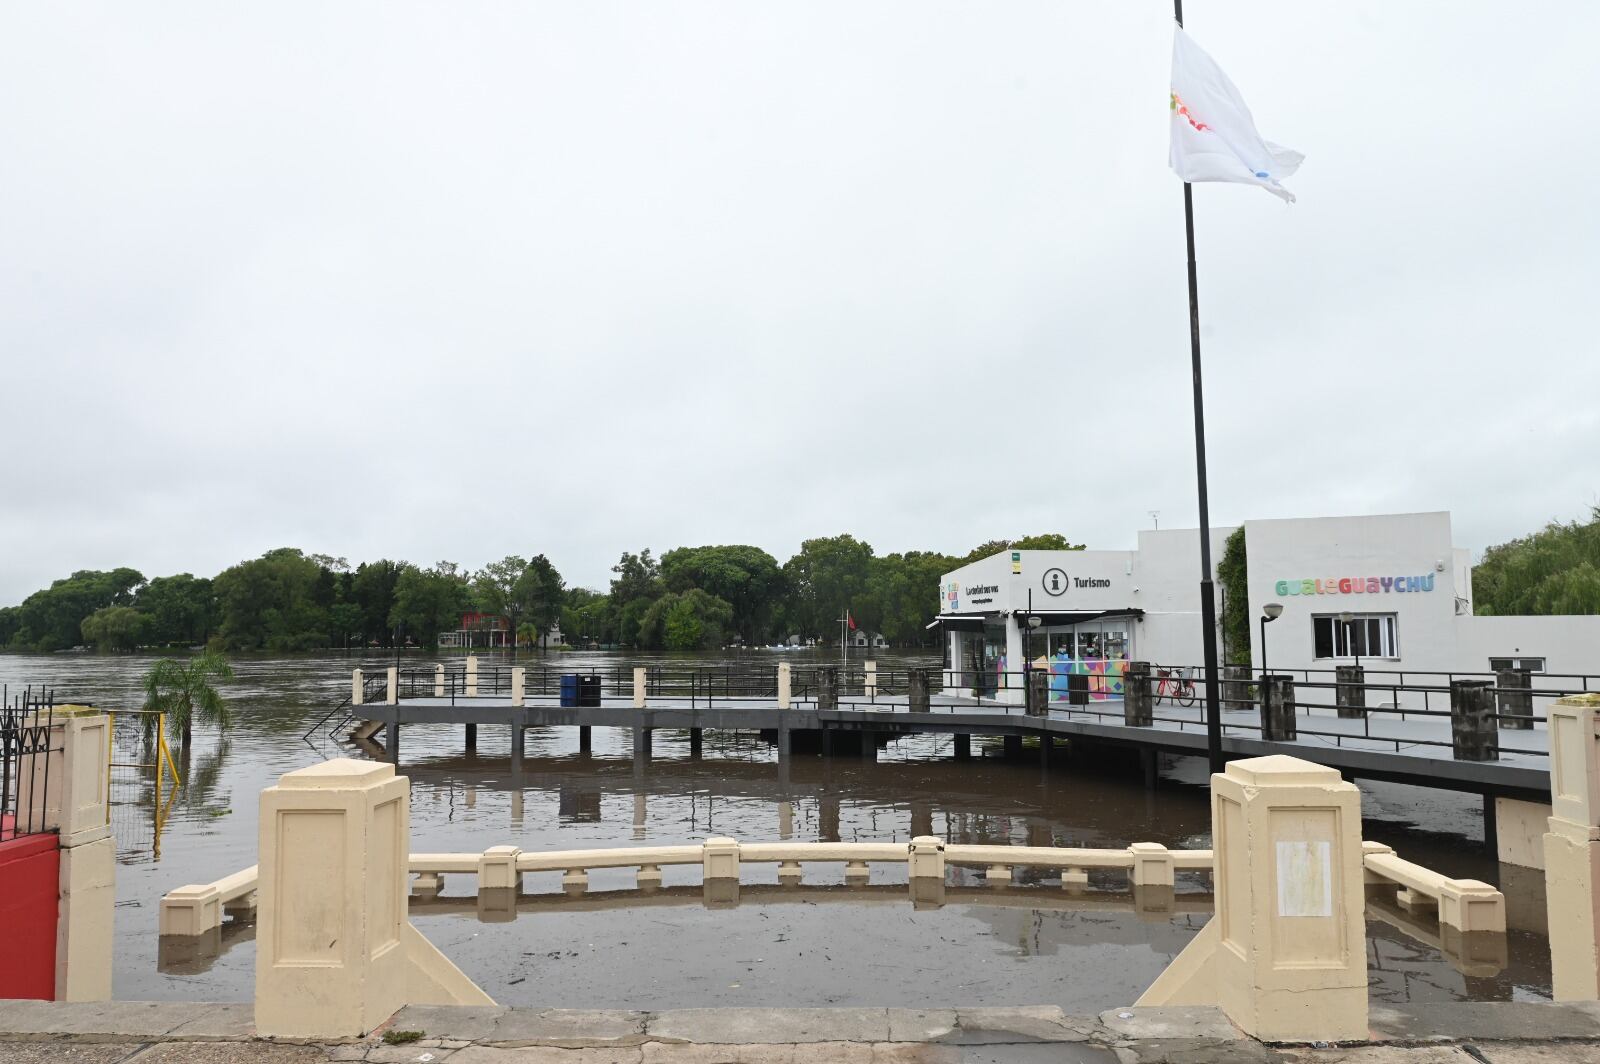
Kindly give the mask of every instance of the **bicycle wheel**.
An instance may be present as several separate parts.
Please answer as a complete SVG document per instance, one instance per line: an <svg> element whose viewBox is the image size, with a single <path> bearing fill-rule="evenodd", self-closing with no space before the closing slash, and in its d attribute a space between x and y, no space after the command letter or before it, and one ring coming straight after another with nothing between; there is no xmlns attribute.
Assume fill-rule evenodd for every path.
<svg viewBox="0 0 1600 1064"><path fill-rule="evenodd" d="M1178 684L1174 700L1185 707L1193 706L1196 701L1196 688L1191 680L1183 680Z"/></svg>

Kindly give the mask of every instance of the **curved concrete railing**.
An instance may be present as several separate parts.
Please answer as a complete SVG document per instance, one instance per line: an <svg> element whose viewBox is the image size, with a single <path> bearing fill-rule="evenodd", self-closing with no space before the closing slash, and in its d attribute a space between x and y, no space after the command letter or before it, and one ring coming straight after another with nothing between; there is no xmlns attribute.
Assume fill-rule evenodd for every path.
<svg viewBox="0 0 1600 1064"><path fill-rule="evenodd" d="M1172 850L1156 843L1137 843L1121 849L947 844L931 836L904 843L741 843L731 838L709 837L702 844L527 852L512 846L496 846L480 853L414 853L408 858L414 893L426 896L441 892L445 875L473 875L480 891L521 891L524 874L560 872L562 886L568 893L587 889L589 869L634 868L636 887L648 890L662 885L662 867L699 865L708 891L718 884L738 884L743 865L777 865L780 884L799 885L805 864L843 864L846 883L865 883L872 863L905 865L912 883L943 883L949 866L983 868L988 883L1009 883L1016 868L1059 869L1064 890L1085 890L1090 870L1124 872L1131 888L1172 888L1177 871L1210 873L1214 861L1212 849ZM1505 931L1504 895L1490 885L1473 880L1456 880L1397 857L1389 846L1364 842L1363 859L1369 887L1396 886L1402 905L1437 907L1440 924L1462 931ZM224 913L254 910L257 870L253 866L211 884L187 885L168 893L160 904L161 935L199 935L221 926Z"/></svg>

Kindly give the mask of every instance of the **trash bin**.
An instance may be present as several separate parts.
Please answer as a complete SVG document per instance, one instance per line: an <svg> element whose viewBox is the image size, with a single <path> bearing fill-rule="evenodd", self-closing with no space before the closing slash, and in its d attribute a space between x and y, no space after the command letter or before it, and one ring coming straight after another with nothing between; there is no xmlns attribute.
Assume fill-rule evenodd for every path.
<svg viewBox="0 0 1600 1064"><path fill-rule="evenodd" d="M560 678L560 706L565 707L577 707L579 703L579 682L580 678L578 674L563 674Z"/></svg>
<svg viewBox="0 0 1600 1064"><path fill-rule="evenodd" d="M602 678L596 674L577 676L577 706L585 708L597 708L601 706Z"/></svg>
<svg viewBox="0 0 1600 1064"><path fill-rule="evenodd" d="M1068 700L1070 705L1087 705L1089 701L1089 678L1087 674L1069 673L1067 679Z"/></svg>

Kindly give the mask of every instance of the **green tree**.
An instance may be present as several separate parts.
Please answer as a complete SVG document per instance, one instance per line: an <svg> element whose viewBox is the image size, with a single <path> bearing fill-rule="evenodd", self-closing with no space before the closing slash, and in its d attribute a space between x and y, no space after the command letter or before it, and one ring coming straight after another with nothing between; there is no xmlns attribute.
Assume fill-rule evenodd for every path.
<svg viewBox="0 0 1600 1064"><path fill-rule="evenodd" d="M361 634L363 614L361 607L354 602L340 601L328 610L330 631L335 637L336 643L348 649L350 636Z"/></svg>
<svg viewBox="0 0 1600 1064"><path fill-rule="evenodd" d="M335 582L329 569L294 548L279 548L224 570L213 581L220 604L219 632L223 645L230 649L263 649L281 652L308 650L327 645L330 628L328 612L333 603Z"/></svg>
<svg viewBox="0 0 1600 1064"><path fill-rule="evenodd" d="M509 555L499 561L488 563L473 576L473 589L478 609L483 612L510 618L513 630L519 627L520 618L527 612L527 605L518 594L519 584L528 567L527 559L514 555Z"/></svg>
<svg viewBox="0 0 1600 1064"><path fill-rule="evenodd" d="M138 647L148 627L147 617L131 606L108 606L97 610L81 623L82 637L102 651L133 651Z"/></svg>
<svg viewBox="0 0 1600 1064"><path fill-rule="evenodd" d="M574 588L567 591L567 599L561 613L561 630L567 642L574 645L582 645L592 642L607 643L615 641L617 613L608 596L587 588Z"/></svg>
<svg viewBox="0 0 1600 1064"><path fill-rule="evenodd" d="M680 593L668 593L649 605L639 623L639 645L646 649L683 651L699 649L712 649L722 646L733 622L733 608L729 603L699 588L693 588Z"/></svg>
<svg viewBox="0 0 1600 1064"><path fill-rule="evenodd" d="M227 660L220 655L208 652L185 662L166 657L152 665L144 675L145 711L166 713L172 726L180 730L182 746L190 745L194 721L227 730L232 724L231 709L214 684L233 679L233 671Z"/></svg>
<svg viewBox="0 0 1600 1064"><path fill-rule="evenodd" d="M1248 590L1248 571L1245 529L1241 525L1226 540L1222 556L1216 567L1217 576L1222 589L1223 607L1221 622L1224 660L1226 664L1247 665L1251 664L1251 614Z"/></svg>
<svg viewBox="0 0 1600 1064"><path fill-rule="evenodd" d="M838 637L838 620L846 610L866 603L866 588L873 552L871 546L846 533L837 536L804 540L799 553L784 564L783 572L789 592L786 597L784 615L791 626L803 636L827 638Z"/></svg>
<svg viewBox="0 0 1600 1064"><path fill-rule="evenodd" d="M566 596L564 579L545 555L539 554L530 559L515 585L514 594L529 621L534 624L541 636L549 632L559 621Z"/></svg>
<svg viewBox="0 0 1600 1064"><path fill-rule="evenodd" d="M1001 539L991 540L977 546L964 557L958 560L957 567L1003 551L1014 550L1086 550L1085 544L1075 544L1062 534L1056 533L1044 533L1013 539Z"/></svg>
<svg viewBox="0 0 1600 1064"><path fill-rule="evenodd" d="M1551 523L1536 533L1489 548L1472 573L1473 612L1486 615L1600 614L1600 507L1594 507L1587 522Z"/></svg>
<svg viewBox="0 0 1600 1064"><path fill-rule="evenodd" d="M939 612L939 582L944 573L958 567L960 560L932 552L911 551L872 559L867 584L869 609L863 616L872 621L871 630L879 631L890 642L897 645L923 645L933 642L934 638L926 629Z"/></svg>
<svg viewBox="0 0 1600 1064"><path fill-rule="evenodd" d="M441 562L427 570L408 564L403 567L396 583L395 598L389 620L392 626L403 626L420 645L435 646L441 631L455 628L461 617L472 605L471 591L465 574L454 562Z"/></svg>
<svg viewBox="0 0 1600 1064"><path fill-rule="evenodd" d="M747 644L755 644L770 634L774 612L784 588L783 572L775 559L761 548L745 545L685 547L668 551L661 557L660 572L662 581L668 591L676 593L699 587L733 607L733 628Z"/></svg>
<svg viewBox="0 0 1600 1064"><path fill-rule="evenodd" d="M375 640L385 647L392 646L393 632L389 619L395 603L396 587L404 564L386 559L359 565L354 572L350 583L349 598L361 611L360 630L363 644Z"/></svg>
<svg viewBox="0 0 1600 1064"><path fill-rule="evenodd" d="M150 620L149 640L153 643L190 645L203 644L217 623L218 611L217 597L211 580L184 573L171 576L153 578L139 590L135 599L135 607Z"/></svg>
<svg viewBox="0 0 1600 1064"><path fill-rule="evenodd" d="M109 606L132 606L144 577L137 571L126 567L108 571L85 570L74 572L70 577L54 581L50 587L29 595L17 609L10 644L19 648L49 651L74 646L80 641L82 622L97 610Z"/></svg>

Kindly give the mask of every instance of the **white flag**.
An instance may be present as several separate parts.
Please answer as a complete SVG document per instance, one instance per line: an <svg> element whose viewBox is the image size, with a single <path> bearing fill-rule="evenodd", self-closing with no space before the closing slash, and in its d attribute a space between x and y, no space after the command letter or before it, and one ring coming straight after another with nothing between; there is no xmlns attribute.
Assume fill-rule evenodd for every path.
<svg viewBox="0 0 1600 1064"><path fill-rule="evenodd" d="M1210 57L1179 27L1175 33L1172 64L1170 165L1185 182L1235 182L1259 185L1291 204L1296 199L1278 180L1295 172L1305 156L1267 141L1257 132L1251 114L1234 85Z"/></svg>

